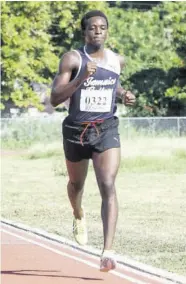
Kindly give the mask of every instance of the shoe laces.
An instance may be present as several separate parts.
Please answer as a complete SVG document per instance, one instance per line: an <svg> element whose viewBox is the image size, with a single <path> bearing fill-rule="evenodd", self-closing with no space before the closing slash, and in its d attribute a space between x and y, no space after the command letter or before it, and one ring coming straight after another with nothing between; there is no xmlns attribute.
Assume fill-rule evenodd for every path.
<svg viewBox="0 0 186 284"><path fill-rule="evenodd" d="M78 220L80 219L75 219L74 225L73 228L74 232L79 233L77 234L81 233L79 234L84 234L85 230L84 225L84 220L82 219Z"/></svg>

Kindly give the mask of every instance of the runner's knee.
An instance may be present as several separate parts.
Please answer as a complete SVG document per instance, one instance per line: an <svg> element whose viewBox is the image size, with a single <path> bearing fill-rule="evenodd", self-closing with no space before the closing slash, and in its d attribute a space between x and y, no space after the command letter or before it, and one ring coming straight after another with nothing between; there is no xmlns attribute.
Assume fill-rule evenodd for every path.
<svg viewBox="0 0 186 284"><path fill-rule="evenodd" d="M75 191L81 191L82 190L84 185L84 181L77 181L75 182L69 181L68 186L69 187L73 188Z"/></svg>
<svg viewBox="0 0 186 284"><path fill-rule="evenodd" d="M107 180L102 180L100 183L100 189L102 197L103 198L109 198L113 196L114 194L115 196L115 191L114 180L112 179L105 179Z"/></svg>

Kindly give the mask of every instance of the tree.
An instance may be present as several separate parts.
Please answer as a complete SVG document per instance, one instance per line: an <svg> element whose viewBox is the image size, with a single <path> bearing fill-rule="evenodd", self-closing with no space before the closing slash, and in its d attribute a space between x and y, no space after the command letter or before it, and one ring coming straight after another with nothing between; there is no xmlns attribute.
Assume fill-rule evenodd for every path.
<svg viewBox="0 0 186 284"><path fill-rule="evenodd" d="M126 115L138 116L165 115L180 115L184 110L184 101L181 101L181 96L184 95L185 81L184 60L180 56L179 50L185 50L182 48L185 43L185 10L183 9L184 3L163 3L148 11L138 11L135 9L129 9L125 10L120 8L116 8L112 9L111 20L111 34L115 34L115 38L108 44L118 52L125 55L127 64L121 78L124 85L135 92L137 96L137 107L129 110ZM162 17L162 13L165 13L166 17ZM170 74L172 79L170 81Z"/></svg>
<svg viewBox="0 0 186 284"><path fill-rule="evenodd" d="M39 97L32 88L33 82L45 84L50 86L55 73L57 72L59 57L61 54L69 50L79 42L81 38L79 29L80 17L87 11L94 8L99 8L103 10L107 9L107 5L103 2L89 2L85 1L80 3L73 1L60 2L56 1L52 2L26 2L10 2L2 3L2 66L2 107L5 101L12 100L17 106L22 107L35 106L39 108L41 106Z"/></svg>
<svg viewBox="0 0 186 284"><path fill-rule="evenodd" d="M172 100L180 102L181 108L186 111L186 11L186 7L185 3L176 2L178 3L165 3L164 8L162 12L162 18L164 25L165 29L167 30L170 41L174 48L180 59L179 65L169 71L169 86L166 91L165 94L166 97L172 98ZM175 115L175 110L174 113Z"/></svg>
<svg viewBox="0 0 186 284"><path fill-rule="evenodd" d="M58 67L59 58L66 52L76 48L81 45L82 37L80 27L80 21L83 14L92 9L99 9L106 13L109 19L109 39L105 45L126 58L126 67L121 75L121 81L123 86L134 91L137 96L137 107L129 110L127 114L132 116L155 115L179 115L184 112L185 105L186 79L185 73L186 55L186 20L185 3L179 2L160 2L162 4L146 2L147 10L140 10L139 3L132 1L132 3L119 1L113 5L111 0L107 2L87 1L69 1L27 2L7 2L2 4L2 57L3 61L2 68L2 103L10 99L18 106L24 106L33 105L39 107L39 99L32 87L33 83L41 83L50 86Z"/></svg>
<svg viewBox="0 0 186 284"><path fill-rule="evenodd" d="M2 103L10 99L18 106L22 106L26 107L30 105L39 105L39 99L30 86L32 82L45 83L46 85L49 81L50 74L54 71L56 64L57 58L53 52L54 48L50 43L50 35L48 35L47 31L50 24L49 10L49 6L44 3L42 5L38 2L7 2L2 4L2 95Z"/></svg>
<svg viewBox="0 0 186 284"><path fill-rule="evenodd" d="M155 5L157 5L161 3L161 1L108 1L110 7L116 7L116 6L121 8L128 9L137 9L141 11L146 10L152 9Z"/></svg>

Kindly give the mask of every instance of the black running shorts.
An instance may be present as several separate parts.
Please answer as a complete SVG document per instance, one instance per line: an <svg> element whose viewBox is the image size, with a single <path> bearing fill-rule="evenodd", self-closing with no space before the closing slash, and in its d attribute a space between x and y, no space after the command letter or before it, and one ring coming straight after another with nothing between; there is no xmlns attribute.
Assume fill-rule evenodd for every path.
<svg viewBox="0 0 186 284"><path fill-rule="evenodd" d="M62 124L63 144L66 159L72 162L77 162L83 159L91 159L93 152L101 153L111 148L120 148L120 139L118 131L119 119L115 116L100 122L94 122L90 124L86 123L87 124L76 123L72 122L69 117L65 118Z"/></svg>

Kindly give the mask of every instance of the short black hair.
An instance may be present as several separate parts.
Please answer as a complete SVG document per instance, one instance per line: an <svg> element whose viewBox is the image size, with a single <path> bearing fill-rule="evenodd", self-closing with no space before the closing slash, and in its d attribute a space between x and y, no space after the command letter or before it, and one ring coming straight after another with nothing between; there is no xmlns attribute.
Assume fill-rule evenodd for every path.
<svg viewBox="0 0 186 284"><path fill-rule="evenodd" d="M91 17L95 17L97 16L102 17L106 20L107 24L107 28L109 26L108 21L108 20L105 14L99 10L94 10L90 11L84 15L81 21L81 29L84 30L86 29L86 27L88 19L93 18Z"/></svg>

